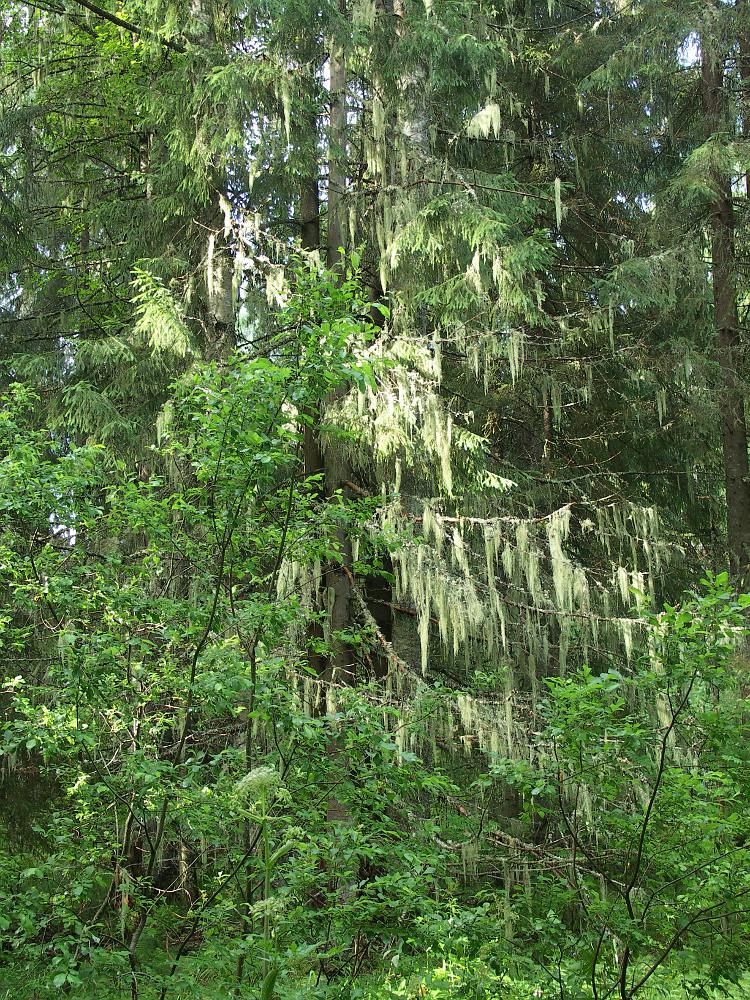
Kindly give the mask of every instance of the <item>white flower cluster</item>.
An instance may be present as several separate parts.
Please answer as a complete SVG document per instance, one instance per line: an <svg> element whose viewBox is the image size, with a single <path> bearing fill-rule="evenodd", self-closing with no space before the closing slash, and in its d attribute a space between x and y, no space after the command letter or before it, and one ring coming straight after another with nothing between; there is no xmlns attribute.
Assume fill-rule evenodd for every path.
<svg viewBox="0 0 750 1000"><path fill-rule="evenodd" d="M236 789L239 794L249 800L256 801L266 796L270 797L276 790L280 783L280 775L274 767L268 766L259 766L249 772L237 782Z"/></svg>

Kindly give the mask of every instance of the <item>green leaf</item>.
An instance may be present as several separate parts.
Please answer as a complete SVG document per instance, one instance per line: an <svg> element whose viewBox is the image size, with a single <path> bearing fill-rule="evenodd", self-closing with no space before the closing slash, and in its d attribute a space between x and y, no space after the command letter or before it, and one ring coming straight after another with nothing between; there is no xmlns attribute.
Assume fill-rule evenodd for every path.
<svg viewBox="0 0 750 1000"><path fill-rule="evenodd" d="M266 976L263 983L261 993L261 1000L271 1000L280 969L277 965L269 971Z"/></svg>

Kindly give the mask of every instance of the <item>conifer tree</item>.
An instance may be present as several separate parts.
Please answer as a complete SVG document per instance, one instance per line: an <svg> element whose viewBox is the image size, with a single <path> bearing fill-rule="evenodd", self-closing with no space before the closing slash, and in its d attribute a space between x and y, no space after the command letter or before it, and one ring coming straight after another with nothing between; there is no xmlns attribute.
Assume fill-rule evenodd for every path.
<svg viewBox="0 0 750 1000"><path fill-rule="evenodd" d="M399 843L420 795L463 821L488 816L502 861L506 911L535 851L588 849L600 800L584 779L576 782L573 828L563 792L556 803L549 740L540 738L540 708L550 690L585 712L622 685L626 711L667 730L663 689L641 664L668 665L670 607L706 568L725 559L742 581L750 544L744 343L747 228L747 30L745 6L623 5L525 4L492 0L208 0L107 4L76 0L46 9L14 2L4 17L2 115L1 377L21 415L7 421L13 526L6 548L24 599L11 624L19 681L58 642L60 679L91 656L102 682L85 693L95 763L116 760L115 841L85 737L75 761L61 750L66 723L82 706L41 683L7 723L22 748L32 707L61 706L49 744L80 806L98 815L89 846L101 884L92 926L118 901L119 936L137 995L144 929L172 891L190 928L203 927L210 901L237 896L236 979L246 976L246 943L258 932L262 994L273 995L273 823L294 811L276 786L315 787L329 815L310 805L310 835L293 840L307 874L293 884L309 904L306 931L334 961L325 921L377 883L388 836ZM382 751L401 811L374 848L357 840L388 813L376 779L359 800L353 773ZM217 789L239 832L220 835L207 817L203 788ZM427 823L416 825L432 859L456 849ZM648 745L635 772L653 777L653 747L679 755L666 738ZM546 775L529 808L520 799L529 766ZM39 465L38 494L23 512L21 478ZM348 858L341 892L325 859L326 848ZM460 807L441 764L471 785ZM627 952L617 957L623 999L634 967ZM622 881L628 920L639 873ZM464 878L477 859L474 840L461 850ZM154 661L149 679L130 667L136 654ZM96 621L103 593L112 606L106 629ZM180 875L164 890L156 876L171 865ZM166 776L162 798L152 792L148 772ZM193 938L181 935L171 977ZM739 628L736 608L716 630ZM493 780L500 790L489 806L481 798ZM350 824L337 841L330 820Z"/></svg>

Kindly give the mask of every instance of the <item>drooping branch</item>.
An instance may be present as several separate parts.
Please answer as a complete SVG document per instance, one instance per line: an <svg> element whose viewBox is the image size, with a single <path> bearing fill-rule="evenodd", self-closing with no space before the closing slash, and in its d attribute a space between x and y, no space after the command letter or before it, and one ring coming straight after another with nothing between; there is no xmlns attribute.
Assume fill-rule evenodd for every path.
<svg viewBox="0 0 750 1000"><path fill-rule="evenodd" d="M140 35L144 33L144 29L110 12L87 0L73 0L73 2L115 25L135 34ZM160 43L170 50L181 53L186 51L185 46L178 42L168 39L160 39Z"/></svg>
<svg viewBox="0 0 750 1000"><path fill-rule="evenodd" d="M398 655L391 642L387 639L378 625L368 606L366 599L357 586L355 579L348 567L344 566L343 570L349 582L353 594L366 625L372 630L383 647L389 660L403 673L407 673L419 678L418 673L405 661Z"/></svg>

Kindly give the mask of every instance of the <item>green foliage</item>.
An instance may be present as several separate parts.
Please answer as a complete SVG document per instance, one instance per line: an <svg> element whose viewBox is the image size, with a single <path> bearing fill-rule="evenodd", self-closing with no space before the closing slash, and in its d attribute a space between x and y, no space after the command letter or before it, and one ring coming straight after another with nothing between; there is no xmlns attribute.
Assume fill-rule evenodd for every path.
<svg viewBox="0 0 750 1000"><path fill-rule="evenodd" d="M5 683L8 710L2 755L8 769L23 768L52 783L49 801L34 822L38 842L21 876L4 882L5 940L25 956L55 950L50 969L54 988L105 975L124 976L143 931L179 935L185 903L206 940L233 919L238 921L234 955L270 948L270 926L282 937L286 921L320 880L318 865L335 847L329 835L310 843L313 830L324 822L325 794L315 803L304 798L311 779L324 789L332 762L321 765L333 727L348 733L344 752L362 776L368 768L357 759L380 729L352 692L351 705L325 720L307 715L289 673L300 665L279 651L284 637L306 627L306 610L291 595L275 592L282 559L311 562L331 551L331 527L358 516L335 497L330 509L314 506L315 484L301 477L301 426L292 418L313 406L343 379L373 377L357 360L370 326L360 318L354 271L343 285L307 266L300 271L280 322L298 329L297 349L287 363L235 357L230 364L197 366L177 386L157 454L169 477L143 477L100 447L60 445L49 433L29 427L36 397L21 385L9 393L3 421L4 585L14 593L14 615L4 620L3 647L20 672ZM338 857L339 879L354 878L359 864L374 860L399 837L395 828L351 843ZM265 864L265 893L248 909L251 929L258 913L273 915L260 943L252 929L241 935L243 905L235 899L238 875L251 885ZM252 758L258 752L268 773L285 777L274 798L266 796L262 822L245 794ZM266 847L260 862L253 857L254 841L227 844L226 829L259 824ZM401 783L415 780L399 764L385 741L379 763ZM357 806L379 812L390 782L372 779L372 795ZM285 890L270 897L270 877L282 865ZM384 908L374 895L369 918L377 924L398 900ZM189 866L211 856L199 889ZM29 657L43 665L30 675L23 667ZM245 752L234 738L245 729Z"/></svg>
<svg viewBox="0 0 750 1000"><path fill-rule="evenodd" d="M745 5L633 5L503 4L490 0L128 0L98 4L6 5L0 49L0 657L0 977L12 996L287 997L740 997L748 982L745 617L731 507L749 484L743 472L747 305L748 25ZM734 579L705 572L724 563L728 540Z"/></svg>
<svg viewBox="0 0 750 1000"><path fill-rule="evenodd" d="M701 968L707 975L731 977L742 966L750 887L745 876L749 826L745 718L742 688L743 657L738 657L750 595L734 600L724 575L703 581L707 590L675 608L669 607L651 619L652 650L625 673L612 669L599 675L587 668L563 679L551 679L536 750L539 768L521 768L514 779L523 790L529 819L553 823L566 850L545 852L551 867L553 856L561 870L532 876L527 897L519 899L518 928L529 940L540 960L552 962L552 949L558 948L557 973L567 983L591 983L601 996L614 987L630 998L653 978L655 988L667 987L675 969ZM563 916L579 905L582 909L573 922Z"/></svg>

